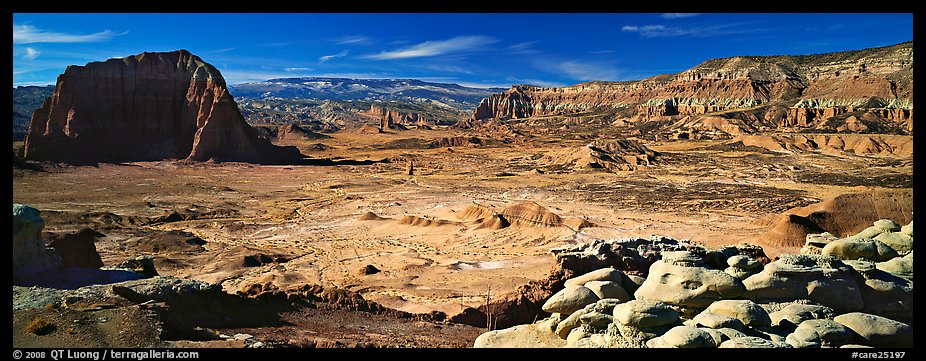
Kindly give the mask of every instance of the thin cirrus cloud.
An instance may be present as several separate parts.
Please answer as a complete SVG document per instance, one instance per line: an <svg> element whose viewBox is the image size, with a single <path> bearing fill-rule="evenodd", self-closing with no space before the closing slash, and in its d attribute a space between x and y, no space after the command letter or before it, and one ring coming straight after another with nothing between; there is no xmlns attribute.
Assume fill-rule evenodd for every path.
<svg viewBox="0 0 926 361"><path fill-rule="evenodd" d="M617 80L621 74L616 69L602 65L575 61L566 61L559 64L558 70L574 79L585 81L598 80Z"/></svg>
<svg viewBox="0 0 926 361"><path fill-rule="evenodd" d="M214 50L208 50L203 52L203 53L216 54L223 53L235 50L237 49L234 47L228 47L230 48L225 48Z"/></svg>
<svg viewBox="0 0 926 361"><path fill-rule="evenodd" d="M527 41L529 42L524 42L512 45L508 47L509 53L512 54L524 55L533 54L537 54L541 52L531 47L540 41Z"/></svg>
<svg viewBox="0 0 926 361"><path fill-rule="evenodd" d="M706 37L737 34L748 33L762 31L762 29L750 28L741 27L746 23L734 23L727 24L703 26L685 27L658 25L646 25L642 26L630 25L626 25L621 28L621 32L626 32L639 33L641 37L648 38L684 36L701 37Z"/></svg>
<svg viewBox="0 0 926 361"><path fill-rule="evenodd" d="M379 60L384 60L414 58L436 56L450 53L474 50L486 45L499 41L494 38L486 36L459 36L445 40L428 41L402 49L388 51L384 51L378 54L365 55L364 58Z"/></svg>
<svg viewBox="0 0 926 361"><path fill-rule="evenodd" d="M19 25L13 24L13 44L19 44L42 43L72 43L95 42L108 40L116 36L127 34L127 32L118 33L108 30L91 34L72 34L49 31L37 28L31 25Z"/></svg>
<svg viewBox="0 0 926 361"><path fill-rule="evenodd" d="M334 58L343 57L347 56L349 54L349 50L344 50L336 54L323 56L319 57L319 64L324 63Z"/></svg>
<svg viewBox="0 0 926 361"><path fill-rule="evenodd" d="M344 36L334 39L337 44L344 45L368 45L373 43L373 39L369 37L360 35L356 35L352 36Z"/></svg>
<svg viewBox="0 0 926 361"><path fill-rule="evenodd" d="M559 87L563 87L567 85L567 84L560 82L541 80L537 79L508 77L506 80L510 81L512 85L515 84L524 84L537 86L549 88Z"/></svg>
<svg viewBox="0 0 926 361"><path fill-rule="evenodd" d="M697 16L701 14L702 13L664 13L659 16L665 19L674 19L687 18Z"/></svg>
<svg viewBox="0 0 926 361"><path fill-rule="evenodd" d="M309 71L313 70L312 68L304 67L288 67L283 69L288 72L298 72Z"/></svg>

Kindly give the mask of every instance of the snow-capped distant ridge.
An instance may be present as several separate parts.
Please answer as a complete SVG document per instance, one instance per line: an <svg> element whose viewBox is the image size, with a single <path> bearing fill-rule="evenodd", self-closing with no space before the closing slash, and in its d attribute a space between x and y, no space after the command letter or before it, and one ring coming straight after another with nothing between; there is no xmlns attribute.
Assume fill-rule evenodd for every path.
<svg viewBox="0 0 926 361"><path fill-rule="evenodd" d="M233 96L243 98L308 98L334 100L393 100L416 101L435 101L462 109L471 108L478 104L481 99L505 90L501 88L473 88L457 84L428 82L416 79L360 79L325 77L293 77L291 78L277 78L259 82L250 82L230 85L229 89Z"/></svg>

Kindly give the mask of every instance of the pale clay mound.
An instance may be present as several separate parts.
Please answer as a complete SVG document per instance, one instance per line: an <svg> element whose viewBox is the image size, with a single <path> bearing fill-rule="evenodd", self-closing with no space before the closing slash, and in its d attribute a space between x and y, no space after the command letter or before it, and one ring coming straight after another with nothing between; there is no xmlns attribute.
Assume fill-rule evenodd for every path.
<svg viewBox="0 0 926 361"><path fill-rule="evenodd" d="M606 141L598 140L576 148L569 148L551 152L542 158L541 162L549 166L563 167L568 169L575 170L615 172L620 171L631 171L641 167L651 166L659 154L636 141L623 139Z"/></svg>
<svg viewBox="0 0 926 361"><path fill-rule="evenodd" d="M595 226L590 222L582 218L561 217L535 202L524 202L506 207L498 212L484 206L476 204L470 205L456 216L459 220L449 220L428 216L406 215L397 220L396 224L420 227L432 227L453 225L457 226L466 225L471 226L475 229L502 230L511 226L534 228L555 228L566 227L572 230L578 230L582 228ZM382 217L372 212L366 212L356 219L363 221L377 221L392 219L387 217Z"/></svg>
<svg viewBox="0 0 926 361"><path fill-rule="evenodd" d="M763 266L741 249L731 248L711 249L665 238L604 241L612 251L604 251L598 244L553 250L562 263L566 259L592 261L627 246L650 250L662 258L652 263L645 278L631 278L627 272L640 272L630 264L615 264L571 278L543 303L543 310L552 315L535 323L486 332L473 342L476 348L512 347L647 348L770 348L913 347L912 327L913 307L912 258L912 221L904 227L889 220L879 220L860 234L843 239L809 236L801 255L783 254L780 259ZM895 249L867 237L890 239Z"/></svg>

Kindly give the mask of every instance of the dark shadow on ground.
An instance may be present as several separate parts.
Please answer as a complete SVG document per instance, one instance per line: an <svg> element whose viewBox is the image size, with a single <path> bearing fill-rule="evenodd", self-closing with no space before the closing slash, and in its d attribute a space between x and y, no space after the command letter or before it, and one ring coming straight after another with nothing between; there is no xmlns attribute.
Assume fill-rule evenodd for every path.
<svg viewBox="0 0 926 361"><path fill-rule="evenodd" d="M107 284L115 283L145 278L146 276L129 270L113 269L66 268L62 268L33 274L27 277L23 277L15 282L14 285L27 287L36 286L47 288L66 290L71 290L90 285Z"/></svg>

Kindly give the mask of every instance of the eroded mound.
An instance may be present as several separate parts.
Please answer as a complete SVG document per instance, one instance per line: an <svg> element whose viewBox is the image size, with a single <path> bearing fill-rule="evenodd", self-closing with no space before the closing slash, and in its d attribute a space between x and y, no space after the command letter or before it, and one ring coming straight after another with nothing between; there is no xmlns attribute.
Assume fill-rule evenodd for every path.
<svg viewBox="0 0 926 361"><path fill-rule="evenodd" d="M779 220L760 238L767 244L776 246L791 247L798 247L802 245L805 237L809 234L826 232L821 227L812 220L806 217L793 214L784 214L779 217Z"/></svg>
<svg viewBox="0 0 926 361"><path fill-rule="evenodd" d="M474 230L502 230L513 226L517 227L550 228L567 227L575 231L581 228L595 226L585 218L561 217L535 202L528 201L509 206L499 211L477 204L472 204L456 215L458 221L444 219L428 216L406 215L397 221L398 224L425 227L455 225L464 225ZM391 219L378 216L372 212L368 212L358 218L360 220L374 220Z"/></svg>
<svg viewBox="0 0 926 361"><path fill-rule="evenodd" d="M888 155L908 157L913 155L913 137L902 136L854 135L816 135L804 134L786 135L780 134L778 135L745 135L734 139L731 143L758 147L774 151L817 151L831 153L849 153L857 155L878 155L883 156Z"/></svg>
<svg viewBox="0 0 926 361"><path fill-rule="evenodd" d="M759 242L770 245L792 247L799 247L803 245L808 234L827 232L837 236L846 236L860 232L878 219L892 219L904 224L912 222L913 193L911 189L844 194L830 198L809 206L796 208L787 211L783 214L763 221L770 226L768 231L755 239Z"/></svg>
<svg viewBox="0 0 926 361"><path fill-rule="evenodd" d="M358 220L364 221L375 220L384 220L389 218L382 217L370 211L363 213L359 218L358 216Z"/></svg>
<svg viewBox="0 0 926 361"><path fill-rule="evenodd" d="M481 205L475 204L471 204L457 217L466 222L473 221L483 219L496 215L496 213L491 210L487 207Z"/></svg>
<svg viewBox="0 0 926 361"><path fill-rule="evenodd" d="M631 171L638 168L652 165L659 153L649 149L645 145L633 140L621 139L617 140L598 140L577 148L570 148L552 152L543 157L541 162L551 167L561 167L572 170L601 171L609 172L624 171Z"/></svg>
<svg viewBox="0 0 926 361"><path fill-rule="evenodd" d="M745 121L740 119L726 118L718 116L685 116L670 125L665 131L673 133L673 138L678 139L727 139L745 134L750 134L756 132L756 127Z"/></svg>
<svg viewBox="0 0 926 361"><path fill-rule="evenodd" d="M398 221L399 224L406 225L422 227L441 226L455 224L456 222L440 219L435 219L418 216L411 215L407 215Z"/></svg>
<svg viewBox="0 0 926 361"><path fill-rule="evenodd" d="M559 227L563 225L563 221L561 217L534 202L526 202L507 207L500 214L513 225L520 226L545 227Z"/></svg>

